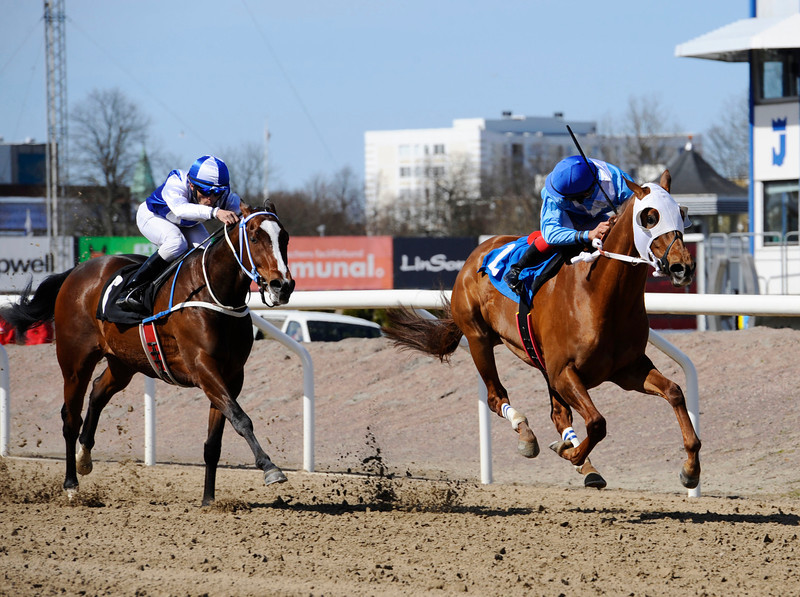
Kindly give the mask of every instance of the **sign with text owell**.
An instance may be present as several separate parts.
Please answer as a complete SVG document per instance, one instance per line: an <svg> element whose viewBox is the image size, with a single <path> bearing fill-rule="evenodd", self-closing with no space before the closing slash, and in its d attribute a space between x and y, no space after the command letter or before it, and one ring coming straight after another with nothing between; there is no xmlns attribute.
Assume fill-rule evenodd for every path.
<svg viewBox="0 0 800 597"><path fill-rule="evenodd" d="M299 291L312 290L346 290L393 289L393 279L392 237L386 236L364 237L332 236L330 237L294 237L290 239L288 253L289 266Z"/></svg>
<svg viewBox="0 0 800 597"><path fill-rule="evenodd" d="M94 237L79 237L78 241L79 261L82 262L94 257L101 255L132 254L151 255L157 248L144 237L122 237L96 236Z"/></svg>

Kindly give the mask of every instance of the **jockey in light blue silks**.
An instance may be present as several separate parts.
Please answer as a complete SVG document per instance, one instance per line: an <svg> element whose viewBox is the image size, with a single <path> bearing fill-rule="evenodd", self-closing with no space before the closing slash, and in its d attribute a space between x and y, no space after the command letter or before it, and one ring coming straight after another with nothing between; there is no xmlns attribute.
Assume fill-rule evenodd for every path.
<svg viewBox="0 0 800 597"><path fill-rule="evenodd" d="M130 280L128 286L132 290L122 293L115 304L126 311L147 313L142 301L145 287L167 268L168 264L184 253L188 248L197 246L207 238L208 234L201 222L215 218L225 225L236 223L240 214L240 197L231 191L228 168L222 160L213 156L203 155L194 162L187 173L181 170L172 170L164 183L153 192L139 207L137 213L137 225L144 236L159 249L146 260Z"/></svg>
<svg viewBox="0 0 800 597"><path fill-rule="evenodd" d="M602 161L591 159L587 162L582 156L570 156L560 161L547 177L541 193L543 201L540 218L541 236L535 233L529 237L530 246L515 265L510 267L503 281L517 294L523 289L519 277L523 269L536 265L547 256L551 247L590 245L595 238L602 238L610 228L609 217L612 211L626 201L634 193L626 186L625 179L633 180L618 167Z"/></svg>

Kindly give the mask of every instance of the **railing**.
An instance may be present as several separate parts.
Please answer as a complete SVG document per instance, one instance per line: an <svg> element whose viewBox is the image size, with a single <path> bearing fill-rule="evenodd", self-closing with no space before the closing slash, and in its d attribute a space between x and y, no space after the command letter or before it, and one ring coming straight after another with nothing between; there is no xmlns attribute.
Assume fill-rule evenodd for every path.
<svg viewBox="0 0 800 597"><path fill-rule="evenodd" d="M739 315L772 316L800 316L800 302L794 296L766 295L726 295L662 294L646 293L645 304L648 312L654 314ZM449 298L450 292L422 290L394 290L368 291L341 291L295 292L290 305L278 308L306 309L389 308L403 305L417 309L437 309L442 307L444 299ZM303 415L304 419L304 470L314 471L314 393L313 364L309 353L304 347L253 312L253 323L264 333L271 336L298 354L302 360L304 373ZM682 367L686 378L687 411L699 436L699 396L696 371L689 358L658 333L651 331L649 341L657 348L663 351ZM479 382L479 416L481 467L481 482L492 483L490 420L491 416L487 403L485 386ZM10 416L9 360L5 349L0 345L0 457L8 454ZM145 407L146 414L145 428L146 442L153 444L145 449L145 464L155 464L155 427L154 386L146 388ZM258 297L252 297L250 303L251 308L263 307ZM691 497L700 496L700 486L688 492Z"/></svg>

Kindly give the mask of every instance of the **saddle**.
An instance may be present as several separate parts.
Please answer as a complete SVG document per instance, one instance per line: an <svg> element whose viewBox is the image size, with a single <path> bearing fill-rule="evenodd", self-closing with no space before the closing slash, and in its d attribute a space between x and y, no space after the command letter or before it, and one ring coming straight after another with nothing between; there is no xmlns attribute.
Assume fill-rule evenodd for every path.
<svg viewBox="0 0 800 597"><path fill-rule="evenodd" d="M137 263L124 266L109 278L103 288L96 312L97 319L123 325L137 325L150 316L123 310L116 306L116 300L122 293L131 290L128 286L129 281L137 271L146 258L140 255L126 255L130 257L137 259ZM164 283L171 275L185 257L185 255L171 263L164 272L157 277L150 286L144 289L143 296L143 302L148 311L152 313L157 292Z"/></svg>

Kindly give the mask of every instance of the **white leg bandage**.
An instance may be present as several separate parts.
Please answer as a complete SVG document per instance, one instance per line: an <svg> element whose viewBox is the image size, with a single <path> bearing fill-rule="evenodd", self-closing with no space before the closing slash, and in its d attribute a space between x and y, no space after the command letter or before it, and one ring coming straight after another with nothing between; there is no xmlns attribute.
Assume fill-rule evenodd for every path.
<svg viewBox="0 0 800 597"><path fill-rule="evenodd" d="M527 425L527 418L522 414L517 411L507 403L502 405L501 410L502 416L511 422L512 427L515 431L518 430L520 423L525 422Z"/></svg>
<svg viewBox="0 0 800 597"><path fill-rule="evenodd" d="M572 427L568 427L563 430L562 434L562 438L565 442L569 441L575 447L579 446L580 443L574 430Z"/></svg>

